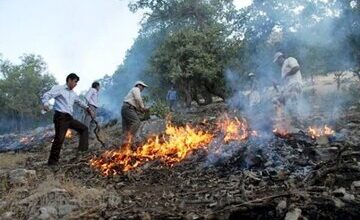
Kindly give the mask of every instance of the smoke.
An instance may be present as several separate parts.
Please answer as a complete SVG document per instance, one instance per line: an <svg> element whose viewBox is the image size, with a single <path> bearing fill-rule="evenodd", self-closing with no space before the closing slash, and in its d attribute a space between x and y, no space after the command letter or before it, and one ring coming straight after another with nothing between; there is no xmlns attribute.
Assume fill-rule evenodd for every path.
<svg viewBox="0 0 360 220"><path fill-rule="evenodd" d="M278 9L267 10L262 7L263 12L251 19L249 25L252 32L245 34L244 43L245 48L241 58L244 62L241 69L229 69L224 72L226 84L232 95L227 101L230 107L239 111L248 121L250 127L263 135L256 137L258 144L256 149L260 149L268 143L272 142L274 138L272 131L278 122L276 109L279 105L278 101L281 97L283 89L281 75L281 67L273 62L274 52L281 51L288 57L295 57L299 63L303 79L303 92L296 102L285 102L282 116L291 123L289 132L295 132L299 130L306 131L307 127L315 125L324 126L324 124L334 125L344 110L344 106L350 99L347 92L334 90L336 83L334 79L330 82L332 86L329 92L313 92L314 89L323 90L322 86L318 85L313 86L308 78L313 75L352 68L358 64L352 55L353 50L348 41L350 34L359 35L360 28L354 30L348 25L357 20L353 17L347 15L343 4L338 4L338 0L331 3L300 1L294 5L289 1L284 1ZM207 166L231 158L233 154L241 151L243 155L254 155L253 148L247 148L248 144L244 142L239 144L227 146L223 152L215 151L208 156ZM277 155L270 149L264 149L268 154ZM251 166L244 157L245 167ZM250 77L248 73L254 73L256 77ZM273 82L278 83L277 89L273 86ZM268 27L263 24L270 20ZM264 1L264 5L269 3Z"/></svg>
<svg viewBox="0 0 360 220"><path fill-rule="evenodd" d="M254 31L261 34L250 37L248 33L244 39L247 53L243 54L248 63L244 65L248 68L240 72L226 72L227 85L234 91L234 75L248 81L246 77L249 72L255 73L259 92L262 100L256 109L248 107L250 102L243 95L249 89L239 83L230 102L237 106L241 106L249 117L256 118L254 114L259 109L268 112L271 108L271 99L279 94L272 87L272 81L281 82L281 68L272 62L274 53L281 50L285 55L296 58L299 62L304 84L303 95L296 105L296 109L300 117L305 119L314 114L314 107L310 100L311 86L307 79L310 75L348 69L356 66L358 61L353 55L353 49L349 41L349 35L358 36L360 31L357 13L349 11L358 7L355 1L345 2L333 0L334 1L297 1L263 2L253 5L253 9L260 11L257 16L253 16L249 23ZM324 121L336 120L340 113L341 107L347 99L346 95L336 92L328 97L331 104L326 110ZM289 110L295 106L284 106ZM274 115L270 111L268 115ZM268 25L264 26L265 21Z"/></svg>
<svg viewBox="0 0 360 220"><path fill-rule="evenodd" d="M160 43L162 39L158 32L148 36L140 35L136 40L131 49L127 53L126 57L123 62L111 77L106 79L102 84L103 89L100 93L100 102L103 107L111 111L115 117L119 115L122 104L124 98L128 92L134 85L135 81L141 80L150 85L150 88L144 90L143 95L144 97L148 92L151 87L156 88L156 82L150 77L148 73L149 65L149 61L151 57Z"/></svg>
<svg viewBox="0 0 360 220"><path fill-rule="evenodd" d="M42 127L47 125L52 122L51 121L52 117L48 115L44 115L39 118L30 117L30 116L17 119L8 115L5 114L0 116L0 135L4 134L13 133L21 133L26 132L31 129L37 128L38 127Z"/></svg>

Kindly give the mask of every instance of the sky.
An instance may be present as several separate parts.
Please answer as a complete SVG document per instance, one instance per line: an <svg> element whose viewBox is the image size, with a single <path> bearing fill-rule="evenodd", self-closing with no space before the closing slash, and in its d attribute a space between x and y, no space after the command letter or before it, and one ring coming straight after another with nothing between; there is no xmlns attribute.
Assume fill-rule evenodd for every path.
<svg viewBox="0 0 360 220"><path fill-rule="evenodd" d="M65 83L65 78L69 73L74 72L80 76L80 81L74 91L78 92L87 90L93 81L102 78L105 74L112 75L119 65L123 62L126 52L130 48L137 36L140 28L140 23L142 16L142 12L133 13L129 11L128 6L129 0L0 0L0 52L3 58L15 63L20 62L19 57L25 54L34 54L42 56L48 67L48 72L54 75L60 84ZM253 0L234 0L234 4L239 8L249 5Z"/></svg>

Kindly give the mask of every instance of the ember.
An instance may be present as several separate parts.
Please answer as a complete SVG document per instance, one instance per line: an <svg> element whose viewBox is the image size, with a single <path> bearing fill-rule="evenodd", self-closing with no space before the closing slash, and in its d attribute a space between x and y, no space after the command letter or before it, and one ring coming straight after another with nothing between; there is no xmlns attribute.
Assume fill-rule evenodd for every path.
<svg viewBox="0 0 360 220"><path fill-rule="evenodd" d="M308 129L308 133L310 137L311 136L312 139L315 139L322 136L333 136L335 134L334 130L333 130L329 127L326 125L322 128L309 127Z"/></svg>
<svg viewBox="0 0 360 220"><path fill-rule="evenodd" d="M164 137L158 136L148 139L144 145L135 150L132 150L130 145L125 146L121 149L111 151L107 151L100 156L101 157L91 159L90 162L93 167L100 170L105 175L114 175L120 172L125 172L135 168L143 164L148 161L157 159L165 163L170 166L182 160L194 150L203 148L212 141L213 135L203 131L193 128L188 125L184 127L176 127L168 123L166 128Z"/></svg>

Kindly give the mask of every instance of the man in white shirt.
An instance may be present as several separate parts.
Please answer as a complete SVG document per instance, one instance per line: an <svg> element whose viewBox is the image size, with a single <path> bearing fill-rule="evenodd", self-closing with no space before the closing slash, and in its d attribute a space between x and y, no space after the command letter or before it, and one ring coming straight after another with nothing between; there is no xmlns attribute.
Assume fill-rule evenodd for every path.
<svg viewBox="0 0 360 220"><path fill-rule="evenodd" d="M141 81L137 81L134 85L134 86L129 92L124 99L123 104L121 111L122 120L123 138L123 144L128 142L129 138L133 138L137 131L140 125L140 118L138 114L138 112L145 112L149 110L144 106L144 104L141 96L141 92L145 89L144 88L148 87L145 83Z"/></svg>
<svg viewBox="0 0 360 220"><path fill-rule="evenodd" d="M293 120L299 120L299 100L302 93L302 89L303 85L302 80L302 76L300 70L300 66L298 62L295 58L291 57L286 58L281 52L277 52L274 56L273 62L278 64L281 68L282 85L281 88L280 100L285 107L286 112L289 113Z"/></svg>
<svg viewBox="0 0 360 220"><path fill-rule="evenodd" d="M99 82L94 82L93 81L92 86L88 91L85 96L85 98L89 106L93 113L93 117L96 118L96 111L99 106L98 101L98 93L100 89L100 85ZM85 111L83 122L88 128L91 137L93 135L93 131L94 123L92 119L92 115L87 111Z"/></svg>
<svg viewBox="0 0 360 220"><path fill-rule="evenodd" d="M43 108L45 111L49 111L49 102L53 97L55 100L54 106L53 108L55 112L53 120L55 127L55 136L52 145L48 161L48 165L54 165L58 164L61 148L65 138L66 133L68 129L72 129L76 131L80 134L80 137L78 149L80 151L86 151L88 148L88 129L85 125L78 121L73 118L73 104L76 103L83 108L92 113L91 110L87 104L83 102L73 90L80 78L74 73L72 73L67 76L66 81L66 85L61 85L55 86L49 91L44 94L42 98Z"/></svg>
<svg viewBox="0 0 360 220"><path fill-rule="evenodd" d="M286 58L281 52L277 52L274 56L274 58L273 62L278 64L281 68L282 83L283 87L282 91L286 101L292 101L296 102L302 92L302 76L300 70L300 66L298 62L295 58L291 57Z"/></svg>

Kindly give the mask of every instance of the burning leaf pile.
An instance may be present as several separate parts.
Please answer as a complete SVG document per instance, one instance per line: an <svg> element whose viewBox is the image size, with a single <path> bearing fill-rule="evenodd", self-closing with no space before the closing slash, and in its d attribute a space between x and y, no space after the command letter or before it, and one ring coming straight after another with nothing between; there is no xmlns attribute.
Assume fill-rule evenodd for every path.
<svg viewBox="0 0 360 220"><path fill-rule="evenodd" d="M48 148L42 147L35 151L31 151L24 163L19 168L35 170L37 176L26 189L26 193L15 186L5 184L0 190L1 198L12 199L4 207L15 214L17 219L30 219L35 215L40 215L45 208L53 205L52 200L38 202L38 193L42 194L45 182L55 180L61 182L51 186L51 192L68 193L64 203L78 204L77 208L65 215L56 218L105 219L119 219L124 218L133 219L288 219L296 214L299 219L357 219L359 215L360 176L359 161L360 113L345 120L340 120L341 124L336 124L334 138L323 144L318 144L318 138L312 139L307 130L296 133L289 129L287 137L274 135L270 126L267 131L259 130L259 136L246 127L247 123L239 117L223 117L217 120L219 114L207 114L199 118L198 113L176 123L183 124L188 121L192 121L192 126L177 127L169 123L163 134L146 140L136 149L132 149L130 145L120 150L112 150L102 154L103 150L95 140L90 140L93 149L77 160L72 157L76 151L77 142L68 142L69 147L64 148L62 160L56 172L37 162L45 159ZM5 183L13 179L15 171L8 169L2 177ZM114 131L120 128L115 126L104 130L115 139L114 143L119 143ZM99 157L93 159L93 166L85 166L94 153L98 153ZM29 204L20 206L12 205L24 201ZM305 125L314 122L310 117ZM125 168L133 172L124 172ZM77 184L75 189L72 180ZM237 132L232 128L235 124ZM12 197L7 192L14 193ZM17 156L12 153L8 156Z"/></svg>
<svg viewBox="0 0 360 220"><path fill-rule="evenodd" d="M240 145L244 144L251 136L260 138L256 131L250 131L248 126L246 120L235 117L231 118L227 115L221 117L217 120L215 129L206 129L198 127L193 127L189 125L182 127L177 127L168 122L166 126L165 134L152 137L146 140L144 144L135 149L129 144L125 145L118 149L106 151L99 156L95 157L90 160L90 165L106 176L111 175L115 175L132 170L150 161L157 160L168 166L171 166L182 161L195 151L199 149L204 149L207 153L211 161L218 161L229 157L236 152L241 150L244 151L247 149ZM325 125L324 129L309 129L308 134L313 139L318 138L316 137L333 135L334 131L329 127ZM284 138L292 136L287 130L275 128L273 131L275 135ZM247 167L254 162L247 162ZM211 127L206 121L204 123ZM250 159L246 157L245 161ZM305 139L308 136L304 135Z"/></svg>
<svg viewBox="0 0 360 220"><path fill-rule="evenodd" d="M40 127L32 131L22 134L12 134L0 135L0 152L3 152L17 150L23 150L30 149L34 147L36 147L40 144L46 143L50 142L53 138L54 134L53 126L49 126L47 127Z"/></svg>
<svg viewBox="0 0 360 220"><path fill-rule="evenodd" d="M172 165L177 164L170 169L160 163L149 163L137 172L131 172L111 178L95 176L104 180L104 185L113 184L118 196L124 200L114 208L109 213L117 213L118 207L132 207L123 209L120 214L135 218L139 217L138 210L144 210L150 216L155 218L174 218L182 216L190 219L217 216L213 219L250 219L256 216L262 216L262 219L283 219L296 211L305 216L323 217L348 215L355 216L359 213L356 207L359 203L353 196L360 187L354 187L359 182L354 182L360 175L359 169L354 166L356 160L351 159L351 152L346 143L329 142L327 147L319 147L307 131L296 134L286 130L288 136L276 136L269 134L254 135L243 120L234 118L225 117L213 123L214 129L211 122L206 122L208 127L202 134L208 134L210 138L201 143L201 147L193 149L205 149L196 152L196 156L188 157L190 153L180 154L186 157L178 157L176 161L172 159L167 162ZM210 166L206 166L213 149L219 149L222 157ZM167 139L167 144L171 143L168 133L150 141L162 143ZM167 161L157 156L141 161L138 167L153 159ZM172 129L186 130L186 127L179 127L167 126ZM324 156L334 155L330 161L324 161ZM344 172L335 175L331 174L339 168ZM343 189L339 186L353 185L354 190L349 188ZM134 162L139 156L131 150ZM101 159L115 162L111 157L105 158L103 154ZM202 129L189 127L197 133ZM112 169L109 174L116 170L122 173L122 169ZM140 149L149 145L145 143ZM343 164L338 167L339 161Z"/></svg>
<svg viewBox="0 0 360 220"><path fill-rule="evenodd" d="M165 134L166 135L149 138L146 143L134 150L132 149L130 144L122 147L123 148L117 150L107 151L99 157L91 159L90 162L91 166L101 171L105 175L115 175L119 173L128 171L140 166L149 161L154 160L159 160L170 166L183 160L194 151L200 149L208 149L208 145L213 141L215 132L205 131L199 128L194 128L189 125L182 127L176 127L169 123L167 123ZM224 136L223 140L226 144L231 141L241 141L247 139L249 136L248 128L246 122L242 122L238 118L230 119L227 115L225 118L217 122L217 127Z"/></svg>
<svg viewBox="0 0 360 220"><path fill-rule="evenodd" d="M92 159L90 161L92 166L102 171L106 175L114 175L122 171L127 171L135 168L143 164L148 161L157 159L162 161L169 165L171 165L184 159L188 154L197 149L202 148L211 142L213 137L212 135L206 132L193 128L188 125L184 127L175 127L170 124L167 124L165 134L163 137L158 136L148 139L146 143L133 151L130 145L123 146L120 150L106 151L101 157Z"/></svg>

